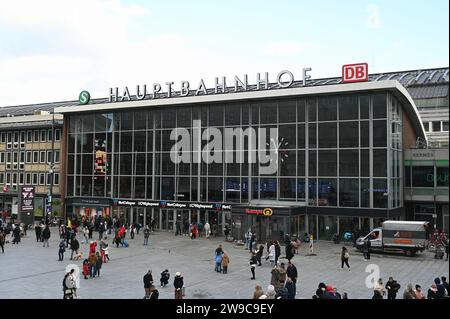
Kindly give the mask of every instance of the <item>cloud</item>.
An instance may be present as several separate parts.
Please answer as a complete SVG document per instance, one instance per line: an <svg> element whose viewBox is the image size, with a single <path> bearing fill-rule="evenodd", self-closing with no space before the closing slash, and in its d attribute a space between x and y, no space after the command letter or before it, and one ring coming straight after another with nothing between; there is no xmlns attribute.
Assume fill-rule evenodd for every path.
<svg viewBox="0 0 450 319"><path fill-rule="evenodd" d="M365 7L365 11L367 14L367 18L366 16L365 24L366 28L371 29L379 29L381 26L380 13L380 9L378 5L371 3L373 4L369 4Z"/></svg>

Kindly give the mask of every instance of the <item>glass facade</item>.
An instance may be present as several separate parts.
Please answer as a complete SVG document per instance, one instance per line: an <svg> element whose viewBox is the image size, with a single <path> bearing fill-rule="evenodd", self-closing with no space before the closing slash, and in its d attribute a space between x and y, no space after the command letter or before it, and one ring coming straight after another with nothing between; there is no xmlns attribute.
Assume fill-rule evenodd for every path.
<svg viewBox="0 0 450 319"><path fill-rule="evenodd" d="M67 139L67 197L95 197L213 202L247 203L251 200L301 201L313 206L391 209L402 206L402 111L400 103L388 92L362 95L354 94L271 100L259 102L182 106L163 109L143 109L136 111L120 111L104 114L70 115ZM252 144L249 148L249 138L245 137L241 146L227 152L222 149L211 149L203 154L202 161L196 162L195 137L196 121L201 121L201 138L213 133L206 129L214 127L222 136L226 128L253 128L258 136L265 128L267 150L277 145L278 169L269 175L262 171L258 163L249 162L249 149L258 150L258 145ZM181 155L187 161L175 164L171 157L171 151L176 141L170 138L174 128L186 128L191 148L180 150ZM270 140L268 131L278 128L278 141ZM202 139L201 148L207 147L213 139ZM224 160L229 157L237 159L242 156L243 160L230 162Z"/></svg>

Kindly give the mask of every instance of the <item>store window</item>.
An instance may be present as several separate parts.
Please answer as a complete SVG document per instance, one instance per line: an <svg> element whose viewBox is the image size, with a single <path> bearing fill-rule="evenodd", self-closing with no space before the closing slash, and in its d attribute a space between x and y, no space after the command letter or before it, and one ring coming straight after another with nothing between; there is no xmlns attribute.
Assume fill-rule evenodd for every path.
<svg viewBox="0 0 450 319"><path fill-rule="evenodd" d="M437 167L436 170L436 183L438 187L448 187L449 185L449 168L447 167Z"/></svg>
<svg viewBox="0 0 450 319"><path fill-rule="evenodd" d="M337 176L337 151L319 151L319 176Z"/></svg>
<svg viewBox="0 0 450 319"><path fill-rule="evenodd" d="M358 179L344 179L340 178L339 181L339 206L346 207L359 207L359 192L360 188Z"/></svg>
<svg viewBox="0 0 450 319"><path fill-rule="evenodd" d="M337 206L337 179L319 179L318 182L318 197L317 206Z"/></svg>
<svg viewBox="0 0 450 319"><path fill-rule="evenodd" d="M415 187L434 187L434 167L432 166L413 166L412 169L412 186Z"/></svg>

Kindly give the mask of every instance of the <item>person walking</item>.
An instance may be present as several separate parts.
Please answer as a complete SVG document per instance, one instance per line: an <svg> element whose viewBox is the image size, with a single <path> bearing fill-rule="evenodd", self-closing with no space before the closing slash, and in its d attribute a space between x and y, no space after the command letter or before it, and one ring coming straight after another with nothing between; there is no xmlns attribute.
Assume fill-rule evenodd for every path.
<svg viewBox="0 0 450 319"><path fill-rule="evenodd" d="M204 226L205 237L208 238L209 238L211 230L210 224L207 221Z"/></svg>
<svg viewBox="0 0 450 319"><path fill-rule="evenodd" d="M73 259L74 251L76 255L78 255L78 251L80 247L79 241L77 239L75 235L74 235L71 242L70 247L71 245L71 255L70 259L71 261Z"/></svg>
<svg viewBox="0 0 450 319"><path fill-rule="evenodd" d="M148 242L150 234L150 229L148 225L146 226L145 227L143 232L144 234L144 246L148 246Z"/></svg>
<svg viewBox="0 0 450 319"><path fill-rule="evenodd" d="M264 246L262 245L260 245L258 250L256 254L257 262L258 260L258 266L262 266L261 259L262 261L262 256L264 252Z"/></svg>
<svg viewBox="0 0 450 319"><path fill-rule="evenodd" d="M446 290L444 286L441 282L440 277L439 279L438 277L434 279L434 283L436 284L437 290L436 299L443 299L447 297L448 297L447 291Z"/></svg>
<svg viewBox="0 0 450 319"><path fill-rule="evenodd" d="M447 295L450 295L449 284L447 281L447 278L444 276L442 276L441 279L442 284L444 287L447 293Z"/></svg>
<svg viewBox="0 0 450 319"><path fill-rule="evenodd" d="M48 225L46 225L44 231L42 233L43 243L43 247L45 247L46 243L48 248L49 246L49 240L51 236L51 233Z"/></svg>
<svg viewBox="0 0 450 319"><path fill-rule="evenodd" d="M385 290L382 278L379 278L378 282L377 283L374 288L374 290L378 291L382 297L382 300L385 294Z"/></svg>
<svg viewBox="0 0 450 319"><path fill-rule="evenodd" d="M134 239L135 235L135 225L134 223L129 227L130 231L130 238L133 239Z"/></svg>
<svg viewBox="0 0 450 319"><path fill-rule="evenodd" d="M256 241L256 234L253 232L251 235L249 243L249 249L252 253L254 251L253 248L254 244Z"/></svg>
<svg viewBox="0 0 450 319"><path fill-rule="evenodd" d="M278 241L275 241L275 265L279 264L278 263L278 260L281 254L281 249L280 245Z"/></svg>
<svg viewBox="0 0 450 319"><path fill-rule="evenodd" d="M66 273L63 280L63 299L73 299L77 298L76 288L77 290L76 284L75 269L71 269L70 272Z"/></svg>
<svg viewBox="0 0 450 319"><path fill-rule="evenodd" d="M96 252L97 242L95 241L91 241L90 244L89 249L89 253L91 254Z"/></svg>
<svg viewBox="0 0 450 319"><path fill-rule="evenodd" d="M291 262L289 260L288 265L288 266L286 270L287 277L292 279L295 295L296 293L296 285L297 281L298 273L296 266Z"/></svg>
<svg viewBox="0 0 450 319"><path fill-rule="evenodd" d="M396 299L397 294L399 290L401 287L399 283L392 278L394 277L391 276L386 284L385 289L386 287L387 293L387 298L392 300Z"/></svg>
<svg viewBox="0 0 450 319"><path fill-rule="evenodd" d="M267 256L270 262L272 268L276 265L275 260L275 244L273 243L271 243L269 249L268 256Z"/></svg>
<svg viewBox="0 0 450 319"><path fill-rule="evenodd" d="M83 269L82 267L83 271L82 272L84 276L84 279L88 279L89 273L89 263L88 259L85 259L83 262Z"/></svg>
<svg viewBox="0 0 450 319"><path fill-rule="evenodd" d="M105 243L104 247L101 248L102 254L103 263L107 263L105 262L110 261L109 254L109 247L108 243Z"/></svg>
<svg viewBox="0 0 450 319"><path fill-rule="evenodd" d="M288 241L286 244L285 251L286 255L286 259L287 259L289 263L294 256L293 251L294 248L293 245L291 241Z"/></svg>
<svg viewBox="0 0 450 319"><path fill-rule="evenodd" d="M41 241L42 230L40 226L41 225L36 225L34 226L35 230L36 240L37 242Z"/></svg>
<svg viewBox="0 0 450 319"><path fill-rule="evenodd" d="M176 274L174 280L175 295L175 299L183 299L183 288L184 282L180 272L176 272Z"/></svg>
<svg viewBox="0 0 450 319"><path fill-rule="evenodd" d="M224 254L223 253L221 264L222 268L222 272L223 274L227 274L227 270L230 262L230 259L227 253L225 251Z"/></svg>
<svg viewBox="0 0 450 319"><path fill-rule="evenodd" d="M259 284L255 286L255 289L252 299L260 299L261 296L264 295L263 288L262 290L261 284L260 286Z"/></svg>
<svg viewBox="0 0 450 319"><path fill-rule="evenodd" d="M364 261L366 261L370 260L370 253L371 243L369 239L366 239L364 242L363 249Z"/></svg>
<svg viewBox="0 0 450 319"><path fill-rule="evenodd" d="M165 269L161 274L161 276L160 281L161 287L165 287L169 282L170 276L170 274L168 270L169 269Z"/></svg>
<svg viewBox="0 0 450 319"><path fill-rule="evenodd" d="M406 288L403 294L403 299L415 299L415 295L412 284L410 283L409 283Z"/></svg>
<svg viewBox="0 0 450 319"><path fill-rule="evenodd" d="M20 226L18 225L16 225L13 231L13 239L12 244L19 244L20 240Z"/></svg>
<svg viewBox="0 0 450 319"><path fill-rule="evenodd" d="M255 270L257 263L257 261L256 256L254 252L251 253L251 259L250 257L249 263L252 275L251 280L255 280Z"/></svg>
<svg viewBox="0 0 450 319"><path fill-rule="evenodd" d="M215 271L218 272L222 272L222 267L221 267L223 252L219 251L216 250L215 255Z"/></svg>
<svg viewBox="0 0 450 319"><path fill-rule="evenodd" d="M348 251L346 247L342 247L341 256L341 269L345 268L344 267L344 263L347 266L349 271L350 271L350 267L348 261L350 256Z"/></svg>
<svg viewBox="0 0 450 319"><path fill-rule="evenodd" d="M91 252L88 259L89 263L90 278L95 278L96 274L97 256L95 253L96 252Z"/></svg>
<svg viewBox="0 0 450 319"><path fill-rule="evenodd" d="M88 241L89 237L89 230L87 226L84 226L82 229L82 231L84 239L84 243L87 244L88 244L89 240Z"/></svg>
<svg viewBox="0 0 450 319"><path fill-rule="evenodd" d="M437 286L434 282L429 289L427 295L427 299L438 299L437 296Z"/></svg>
<svg viewBox="0 0 450 319"><path fill-rule="evenodd" d="M64 255L64 254L66 247L65 241L64 239L60 241L59 246L58 254L59 258L58 261L63 261Z"/></svg>
<svg viewBox="0 0 450 319"><path fill-rule="evenodd" d="M97 259L96 264L96 273L99 278L100 276L100 271L102 267L102 259L99 252L97 252L96 255Z"/></svg>
<svg viewBox="0 0 450 319"><path fill-rule="evenodd" d="M3 253L4 253L5 237L4 233L2 232L4 231L0 231L0 245L2 252Z"/></svg>
<svg viewBox="0 0 450 319"><path fill-rule="evenodd" d="M148 299L150 294L150 289L153 284L152 270L148 270L148 272L144 275L143 279L145 294L144 299Z"/></svg>
<svg viewBox="0 0 450 319"><path fill-rule="evenodd" d="M245 249L247 250L251 250L250 245L250 241L252 236L252 232L250 227L247 232L245 234Z"/></svg>
<svg viewBox="0 0 450 319"><path fill-rule="evenodd" d="M197 225L195 222L192 227L191 233L192 233L191 239L195 239L197 238L198 228L197 230Z"/></svg>

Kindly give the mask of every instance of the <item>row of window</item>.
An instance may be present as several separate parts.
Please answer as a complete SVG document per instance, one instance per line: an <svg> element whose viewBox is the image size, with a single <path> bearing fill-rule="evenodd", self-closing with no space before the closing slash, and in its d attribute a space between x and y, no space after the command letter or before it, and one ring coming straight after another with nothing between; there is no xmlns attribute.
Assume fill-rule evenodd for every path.
<svg viewBox="0 0 450 319"><path fill-rule="evenodd" d="M0 172L0 185L14 186L17 185L27 185L34 186L43 185L47 186L51 184L51 176L53 174L48 173L13 173L5 172L7 173ZM54 173L53 176L53 185L59 185L60 179L60 173Z"/></svg>
<svg viewBox="0 0 450 319"><path fill-rule="evenodd" d="M449 187L449 167L420 166L405 166L405 187Z"/></svg>
<svg viewBox="0 0 450 319"><path fill-rule="evenodd" d="M424 127L426 132L449 132L449 121L434 121L430 122L423 122Z"/></svg>
<svg viewBox="0 0 450 319"><path fill-rule="evenodd" d="M46 130L21 131L5 132L1 132L0 137L0 144L7 144L7 148L25 148L25 143L42 142L51 142L53 139L52 129L44 129ZM60 141L61 137L61 129L54 129L55 141Z"/></svg>
<svg viewBox="0 0 450 319"><path fill-rule="evenodd" d="M19 167L19 169L24 169L24 165L25 163L29 164L34 163L32 164L42 163L40 164L52 163L52 151L22 151L18 152L0 152L0 164L6 164L6 169L12 169L10 168L16 169ZM53 162L58 164L60 161L60 150L55 150ZM20 164L19 166L16 165Z"/></svg>

